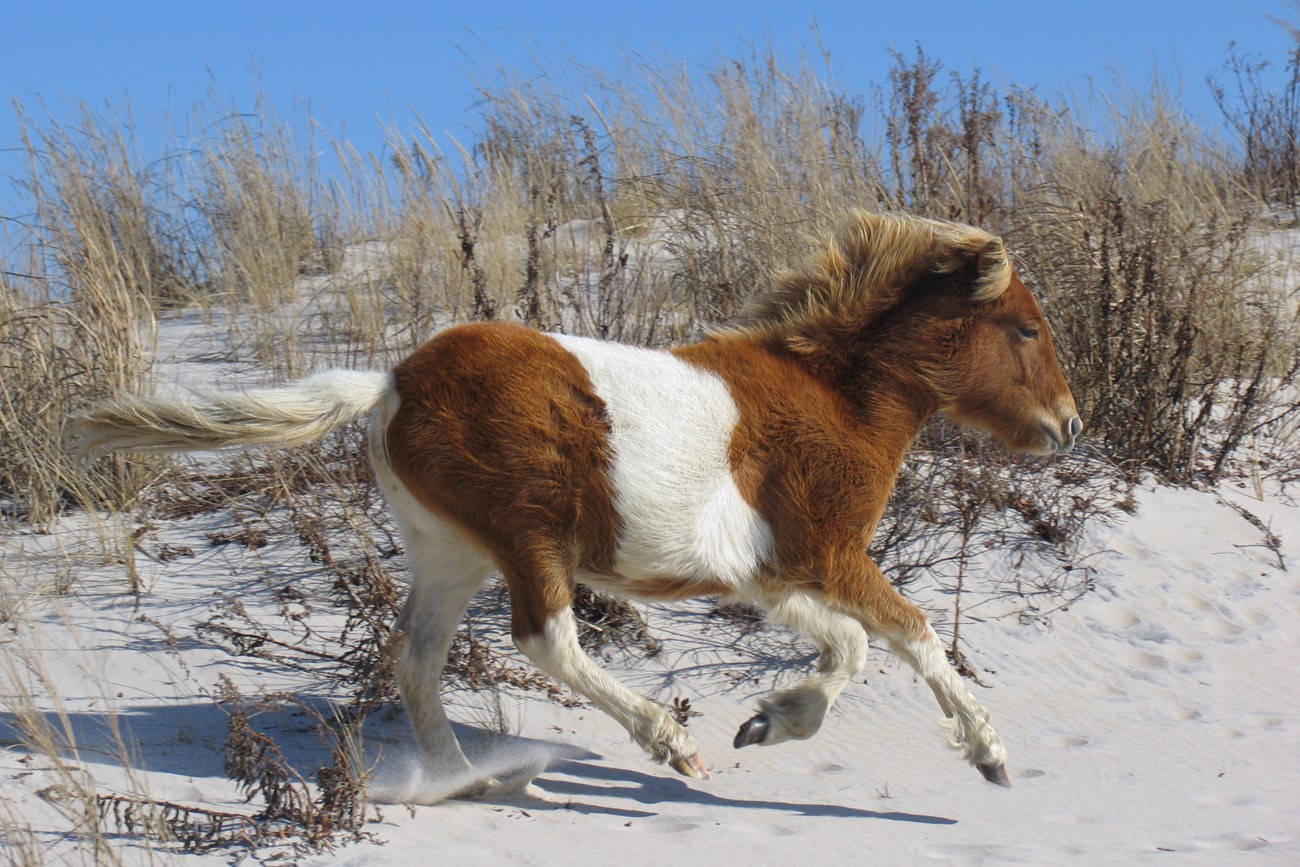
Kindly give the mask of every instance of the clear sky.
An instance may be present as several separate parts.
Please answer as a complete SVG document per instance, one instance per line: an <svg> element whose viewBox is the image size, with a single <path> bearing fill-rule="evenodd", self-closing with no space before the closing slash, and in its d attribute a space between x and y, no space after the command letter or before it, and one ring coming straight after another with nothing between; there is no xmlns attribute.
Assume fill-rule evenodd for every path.
<svg viewBox="0 0 1300 867"><path fill-rule="evenodd" d="M1231 40L1245 53L1281 63L1293 41L1285 29L1265 17L1270 14L1300 25L1300 10L1286 0L1041 0L750 2L739 0L658 0L583 2L496 0L377 0L367 3L338 0L171 0L165 3L136 0L8 0L0 17L0 150L18 143L13 100L33 108L82 101L101 107L128 95L139 114L183 111L210 86L250 104L254 80L282 113L309 101L313 112L364 150L381 147L383 123L404 127L417 112L435 132L472 138L475 96L466 70L505 67L529 76L547 72L537 58L564 57L612 71L630 50L704 65L749 43L771 43L786 54L811 49L814 20L845 88L864 94L885 79L891 47L910 55L918 42L947 69L968 72L977 65L995 85L1035 86L1045 96L1069 86L1111 87L1117 70L1129 83L1145 82L1153 69L1182 87L1186 103L1217 121L1204 79L1221 70ZM0 175L14 171L13 155L0 154Z"/></svg>

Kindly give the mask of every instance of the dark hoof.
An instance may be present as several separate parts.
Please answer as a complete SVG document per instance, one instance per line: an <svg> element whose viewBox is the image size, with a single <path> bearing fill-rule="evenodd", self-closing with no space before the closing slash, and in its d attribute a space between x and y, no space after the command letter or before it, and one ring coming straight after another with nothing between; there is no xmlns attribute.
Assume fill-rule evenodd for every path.
<svg viewBox="0 0 1300 867"><path fill-rule="evenodd" d="M766 739L769 729L769 720L766 714L760 713L743 724L740 728L733 742L733 746L738 749L750 745L762 743Z"/></svg>
<svg viewBox="0 0 1300 867"><path fill-rule="evenodd" d="M685 776L706 781L712 779L697 752L688 758L672 760L669 765L679 773Z"/></svg>
<svg viewBox="0 0 1300 867"><path fill-rule="evenodd" d="M1006 788L1011 788L1011 783L1004 765L999 763L995 765L977 765L978 770L987 781Z"/></svg>

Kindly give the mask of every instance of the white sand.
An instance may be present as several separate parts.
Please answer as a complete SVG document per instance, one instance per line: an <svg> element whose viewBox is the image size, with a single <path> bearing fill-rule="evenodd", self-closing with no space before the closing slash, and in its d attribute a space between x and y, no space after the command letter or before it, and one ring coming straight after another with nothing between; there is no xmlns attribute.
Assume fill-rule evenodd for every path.
<svg viewBox="0 0 1300 867"><path fill-rule="evenodd" d="M730 738L776 675L754 651L766 641L773 654L800 657L779 634L737 642L730 628L700 615L702 605L654 609L651 625L666 647L657 660L618 655L612 669L663 702L684 695L702 715L689 721L714 780L691 782L647 761L616 724L590 708L567 709L531 695L507 697L507 714L522 735L491 747L480 760L490 772L542 770L528 790L492 800L382 809L384 821L369 827L379 842L345 846L317 863L374 864L660 863L678 859L743 859L746 864L954 861L958 863L1300 863L1300 702L1290 681L1298 669L1300 581L1259 544L1260 532L1207 492L1139 489L1139 512L1117 526L1096 528L1095 591L1049 619L1007 618L965 625L973 659L992 688L980 691L1008 747L1013 790L991 787L944 745L929 691L881 650L812 741L734 751ZM246 809L220 767L225 719L202 694L223 670L257 687L311 690L300 675L229 659L209 647L183 644L180 658L167 650L158 627L137 620L145 613L182 634L209 613L212 589L253 594L253 584L232 574L240 557L226 548L157 568L152 591L136 606L108 567L87 575L69 597L27 597L21 626L6 643L35 649L55 687L26 678L42 710L65 712L84 747L80 757L103 792L128 787L118 760L101 750L114 719L128 734L137 783L155 796L218 809ZM54 834L48 762L11 743L0 755L5 797L54 852L69 855ZM383 786L414 784L403 721L377 726L370 747ZM1288 543L1300 538L1300 505L1274 490L1262 503L1228 489ZM307 769L325 757L306 724L284 715L285 738ZM15 574L18 547L34 548L51 537L8 539L6 569ZM482 715L470 697L452 697L453 712L463 719ZM1024 608L1018 599L993 600L1010 611ZM228 856L207 855L184 861L222 863ZM203 519L194 519L188 532L201 538Z"/></svg>

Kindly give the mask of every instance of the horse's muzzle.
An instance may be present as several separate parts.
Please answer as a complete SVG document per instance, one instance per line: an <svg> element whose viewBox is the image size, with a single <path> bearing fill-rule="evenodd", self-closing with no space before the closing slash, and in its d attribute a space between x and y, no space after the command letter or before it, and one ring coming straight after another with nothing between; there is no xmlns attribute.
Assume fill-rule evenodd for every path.
<svg viewBox="0 0 1300 867"><path fill-rule="evenodd" d="M1051 424L1044 423L1041 428L1049 443L1049 453L1059 455L1067 454L1072 451L1082 430L1083 425L1081 419L1076 415L1071 417L1058 427Z"/></svg>

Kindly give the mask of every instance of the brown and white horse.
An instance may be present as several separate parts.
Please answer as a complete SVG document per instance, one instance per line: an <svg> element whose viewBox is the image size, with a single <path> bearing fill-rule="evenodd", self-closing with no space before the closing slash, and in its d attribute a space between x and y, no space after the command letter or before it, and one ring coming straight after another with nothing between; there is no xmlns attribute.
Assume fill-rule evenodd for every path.
<svg viewBox="0 0 1300 867"><path fill-rule="evenodd" d="M752 307L748 323L665 352L490 323L460 325L437 335L389 373L327 372L284 387L213 396L194 402L123 398L78 419L83 448L92 452L194 450L236 444L308 443L338 424L371 412L370 455L404 539L413 582L396 626L405 636L398 669L401 693L427 762L441 772L469 769L439 700L439 680L454 633L471 598L491 573L501 571L509 589L514 642L538 667L612 715L651 756L688 776L708 778L693 739L663 708L627 690L580 649L570 608L576 582L639 600L674 600L710 594L753 602L819 644L816 673L763 699L733 740L736 747L811 737L850 678L865 665L869 635L885 640L931 687L966 758L990 781L1008 786L1004 749L984 709L966 689L924 614L897 592L866 552L905 453L921 425L936 412L989 431L1012 448L1043 455L1070 451L1082 426L1041 311L1013 267L999 239L973 227L897 215L856 212L808 265L786 275Z"/></svg>

